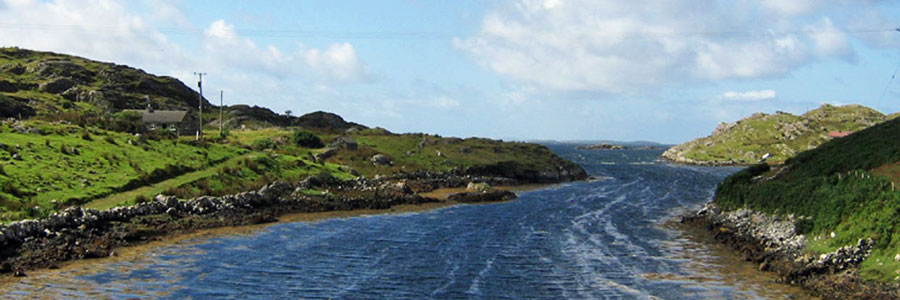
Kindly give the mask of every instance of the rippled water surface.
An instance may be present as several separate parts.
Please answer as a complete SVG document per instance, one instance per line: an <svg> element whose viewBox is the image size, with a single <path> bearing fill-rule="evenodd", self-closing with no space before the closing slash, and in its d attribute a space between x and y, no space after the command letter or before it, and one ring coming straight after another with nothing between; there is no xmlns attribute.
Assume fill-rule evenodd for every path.
<svg viewBox="0 0 900 300"><path fill-rule="evenodd" d="M423 212L352 217L312 222L280 223L247 234L188 240L151 249L139 257L85 264L35 273L30 277L4 286L5 298L138 298L373 299L598 299L610 298L721 299L785 298L796 291L774 284L747 265L697 241L692 235L660 224L677 213L709 200L716 183L736 169L675 166L654 161L661 151L621 151L575 150L573 145L553 145L552 149L585 167L589 173L607 178L599 181L571 183L524 193L516 201L485 205L461 205Z"/></svg>

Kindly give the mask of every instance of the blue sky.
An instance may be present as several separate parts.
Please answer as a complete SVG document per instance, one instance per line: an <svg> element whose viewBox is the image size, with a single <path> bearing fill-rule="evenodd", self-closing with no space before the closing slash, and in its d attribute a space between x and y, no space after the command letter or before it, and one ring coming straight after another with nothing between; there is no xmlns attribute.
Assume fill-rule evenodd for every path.
<svg viewBox="0 0 900 300"><path fill-rule="evenodd" d="M757 111L801 113L823 104L861 103L886 113L900 111L900 81L888 82L900 59L900 1L857 0L721 0L619 1L560 0L428 1L226 1L0 0L0 45L61 52L138 67L152 73L173 76L195 87L194 71L204 71L206 97L216 103L214 94L223 89L226 104L248 103L300 114L317 110L336 112L349 120L398 132L425 132L451 136L481 136L506 139L605 140L646 140L675 143L706 135L720 122L731 122Z"/></svg>

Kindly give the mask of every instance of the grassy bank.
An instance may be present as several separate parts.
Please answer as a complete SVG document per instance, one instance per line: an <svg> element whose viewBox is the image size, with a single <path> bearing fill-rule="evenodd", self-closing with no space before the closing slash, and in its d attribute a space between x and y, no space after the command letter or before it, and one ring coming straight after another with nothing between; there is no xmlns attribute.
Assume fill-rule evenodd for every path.
<svg viewBox="0 0 900 300"><path fill-rule="evenodd" d="M468 170L475 174L482 172L488 175L528 178L538 173L578 167L558 157L545 147L533 144L505 142L478 138L462 139L420 134L394 134L381 129L356 130L343 134L328 129L270 128L255 130L233 130L220 137L216 131L206 131L207 139L197 142L191 137L179 137L151 133L139 135L46 121L33 120L3 122L0 129L0 220L5 221L39 217L69 206L80 205L95 208L107 208L147 201L157 194L173 195L183 199L206 195L216 196L253 190L277 180L298 181L310 176L324 174L341 179L349 179L359 176L370 177L422 171L441 172ZM345 136L357 142L357 147L328 149L325 143L339 136ZM375 163L371 158L376 155L385 156L389 162ZM316 159L316 155L328 151L334 152L328 159Z"/></svg>
<svg viewBox="0 0 900 300"><path fill-rule="evenodd" d="M900 194L897 190L897 184L900 180L896 175L900 158L900 122L893 120L824 144L816 149L801 153L787 161L783 167L772 169L765 165L751 167L726 179L718 188L715 202L724 207L732 209L746 207L771 213L792 214L802 217L797 225L800 231L810 236L809 250L815 252L831 251L841 246L852 244L861 238L873 238L876 242L876 250L861 266L860 273L864 278L886 281L895 280L900 270L900 263L893 259L900 251L900 214Z"/></svg>

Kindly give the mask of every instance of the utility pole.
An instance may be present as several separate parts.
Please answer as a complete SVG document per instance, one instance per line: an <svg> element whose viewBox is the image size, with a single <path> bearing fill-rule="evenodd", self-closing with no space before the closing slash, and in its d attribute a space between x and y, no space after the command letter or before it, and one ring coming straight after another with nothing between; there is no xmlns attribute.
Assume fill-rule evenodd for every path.
<svg viewBox="0 0 900 300"><path fill-rule="evenodd" d="M203 102L202 89L202 77L207 73L198 72L194 72L194 75L199 75L198 86L199 92L198 96L199 118L199 128L195 136L195 140L199 140L202 135L203 126L202 117L202 106Z"/></svg>
<svg viewBox="0 0 900 300"><path fill-rule="evenodd" d="M223 132L223 106L224 108L223 101L223 97L224 91L222 90L220 90L220 105L219 124L219 135L222 136Z"/></svg>

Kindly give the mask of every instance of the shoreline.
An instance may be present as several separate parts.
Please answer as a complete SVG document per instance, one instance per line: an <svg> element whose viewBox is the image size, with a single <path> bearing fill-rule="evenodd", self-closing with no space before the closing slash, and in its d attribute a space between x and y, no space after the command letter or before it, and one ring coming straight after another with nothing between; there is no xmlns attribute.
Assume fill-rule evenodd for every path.
<svg viewBox="0 0 900 300"><path fill-rule="evenodd" d="M858 266L871 252L874 243L871 239L858 241L855 245L849 245L826 254L816 255L805 250L806 236L797 233L793 225L795 220L791 217L773 216L747 209L724 211L711 202L698 211L681 216L680 224L711 233L711 241L731 249L746 261L758 264L758 271L773 272L779 282L803 288L816 296L828 299L896 299L900 293L899 285L864 280L859 277Z"/></svg>
<svg viewBox="0 0 900 300"><path fill-rule="evenodd" d="M349 218L372 215L384 215L414 213L421 213L455 206L463 203L447 201L416 204L403 204L384 209L357 209L346 211L303 212L285 214L279 217L276 221L268 223L240 225L198 229L191 231L162 236L142 244L126 246L118 248L114 256L75 260L62 262L55 268L42 268L29 271L29 275L39 275L44 273L64 271L88 265L110 263L133 260L159 248L179 244L228 236L251 235L272 226L280 224L298 222L307 222L312 223L334 219ZM24 277L18 277L8 274L0 274L0 290L6 287L20 282Z"/></svg>
<svg viewBox="0 0 900 300"><path fill-rule="evenodd" d="M703 228L679 222L677 215L660 223L659 227L665 230L671 230L677 233L675 240L682 240L677 244L679 250L684 251L678 257L685 260L685 268L693 270L697 275L685 278L675 274L649 274L664 279L697 281L699 286L708 281L721 281L741 291L750 291L766 299L821 299L812 295L809 291L798 286L781 283L775 274L759 271L756 264L746 261L743 256L724 244L716 242L713 238L713 233Z"/></svg>
<svg viewBox="0 0 900 300"><path fill-rule="evenodd" d="M379 214L419 212L468 203L494 203L514 199L517 195L509 190L521 191L537 189L553 185L525 183L505 178L445 175L442 181L431 177L421 190L422 181L397 179L339 181L311 178L295 184L276 182L254 191L219 197L202 197L181 201L171 197L159 195L152 201L128 207L119 207L101 211L91 209L71 208L43 219L19 221L6 226L0 226L0 278L0 285L36 270L61 268L98 258L119 257L135 251L204 236L245 233L283 222L314 222L327 219ZM480 182L501 183L505 184L483 192L465 192L459 182ZM302 193L309 188L325 189L333 191L324 195L312 196Z"/></svg>

